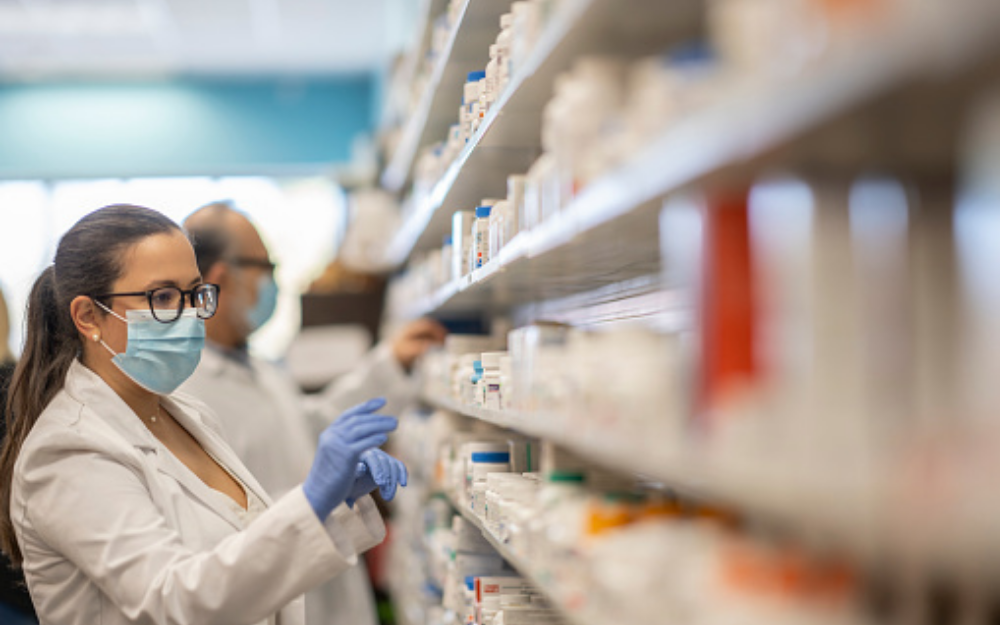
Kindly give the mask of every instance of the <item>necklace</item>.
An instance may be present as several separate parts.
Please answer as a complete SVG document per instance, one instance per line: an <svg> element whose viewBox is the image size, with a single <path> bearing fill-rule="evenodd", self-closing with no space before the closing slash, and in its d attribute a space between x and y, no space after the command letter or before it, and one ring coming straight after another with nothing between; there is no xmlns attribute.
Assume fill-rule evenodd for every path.
<svg viewBox="0 0 1000 625"><path fill-rule="evenodd" d="M156 413L150 416L149 418L150 422L155 423L157 422L158 417L160 413L160 405L161 404L157 403L156 408Z"/></svg>

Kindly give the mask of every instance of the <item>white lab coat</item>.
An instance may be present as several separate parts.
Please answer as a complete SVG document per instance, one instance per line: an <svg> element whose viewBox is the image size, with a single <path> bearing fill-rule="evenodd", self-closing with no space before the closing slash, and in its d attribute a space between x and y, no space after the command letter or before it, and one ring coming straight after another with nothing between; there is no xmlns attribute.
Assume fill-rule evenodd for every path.
<svg viewBox="0 0 1000 625"><path fill-rule="evenodd" d="M319 433L347 408L377 396L387 397L389 404L384 412L392 414L413 397L415 386L396 361L388 345L382 345L369 353L357 367L316 395L303 395L287 372L263 360L251 357L240 360L211 345L205 348L198 369L180 389L206 402L220 419L227 441L272 497L279 498L302 481L310 469ZM306 595L307 624L312 625L377 625L377 616L370 584L363 562L357 564Z"/></svg>
<svg viewBox="0 0 1000 625"><path fill-rule="evenodd" d="M228 625L265 623L273 614L278 625L300 625L305 621L301 594L355 564L358 554L383 540L386 531L373 501L367 496L351 510L342 504L321 524L298 486L274 504L220 435L214 417L204 404L178 393L165 398L165 407L202 446L270 507L244 530L234 510L165 448L106 383L79 362L72 363L63 388L44 411L23 446L15 467L11 504L12 519L24 559L24 574L43 625Z"/></svg>

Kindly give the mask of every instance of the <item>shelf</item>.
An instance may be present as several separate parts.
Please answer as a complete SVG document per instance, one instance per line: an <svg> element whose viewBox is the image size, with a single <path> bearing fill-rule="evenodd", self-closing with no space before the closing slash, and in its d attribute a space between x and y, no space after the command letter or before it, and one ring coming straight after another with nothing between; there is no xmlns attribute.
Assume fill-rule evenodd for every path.
<svg viewBox="0 0 1000 625"><path fill-rule="evenodd" d="M993 33L1000 20L1000 4L969 0L967 10L906 12L890 26L831 50L825 57L794 78L733 84L714 104L696 112L666 130L616 170L590 186L572 205L573 218L584 230L589 223L603 223L682 188L715 179L752 175L771 162L779 147L791 151L850 114L907 85L923 81L945 80L959 70L989 60L997 47ZM524 172L539 149L542 108L550 96L554 77L567 69L584 49L595 20L608 18L603 9L612 0L578 0L565 3L565 15L555 19L523 71L519 72L474 137L430 193L399 230L388 247L389 265L402 264L414 250L435 248L450 230L451 213L474 206L483 197L504 196L506 175Z"/></svg>
<svg viewBox="0 0 1000 625"><path fill-rule="evenodd" d="M854 470L841 465L818 466L816 459L791 456L786 449L771 447L769 452L743 453L711 446L703 437L687 436L680 443L661 436L636 435L631 438L618 431L587 429L550 414L486 410L439 397L424 397L426 403L448 411L548 441L593 461L596 465L656 480L688 497L728 505L750 518L768 521L807 544L825 550L851 554L862 565L880 567L899 558L911 565L921 563L928 568L959 573L977 569L999 574L995 556L1000 550L995 528L1000 521L997 505L984 511L980 502L951 501L942 508L928 492L925 517L901 519L894 502L911 495L911 478L898 465L885 463L865 479ZM961 517L958 511L971 507L973 512ZM911 532L899 532L900 524L907 524Z"/></svg>
<svg viewBox="0 0 1000 625"><path fill-rule="evenodd" d="M399 74L401 76L405 76L405 82L396 83L394 78L390 86L390 99L397 89L410 89L419 72L420 66L430 47L434 26L434 19L446 9L447 5L446 0L420 0L421 5L417 13L418 17L415 29L417 36L410 49L406 51ZM394 129L386 121L390 111L384 107L381 113L380 132Z"/></svg>
<svg viewBox="0 0 1000 625"><path fill-rule="evenodd" d="M436 407L534 437L547 440L611 469L647 476L678 487L685 491L708 495L716 490L701 472L690 470L696 465L690 462L690 458L668 458L662 452L662 440L646 449L613 433L604 432L588 437L577 428L565 428L560 418L542 413L488 410L440 397L425 397L425 401Z"/></svg>
<svg viewBox="0 0 1000 625"><path fill-rule="evenodd" d="M416 109L404 128L402 137L381 178L382 187L394 192L400 192L409 180L415 159L420 149L446 137L448 126L455 122L462 97L462 89L469 72L484 69L489 59L489 49L500 30L499 19L509 8L509 1L490 2L466 0L446 45L432 72L431 77Z"/></svg>
<svg viewBox="0 0 1000 625"><path fill-rule="evenodd" d="M612 211L604 212L598 217L586 211L588 193L564 211L533 230L520 233L502 249L499 255L474 272L441 287L427 298L413 303L399 314L404 318L416 318L421 316L459 314L478 310L499 309L590 292L642 277L655 276L660 270L657 223L659 205L648 203L620 215ZM666 309L672 305L664 301Z"/></svg>
<svg viewBox="0 0 1000 625"><path fill-rule="evenodd" d="M569 622L575 625L595 625L614 621L594 619L585 619L579 614L568 609L565 599L559 594L558 590L551 581L544 578L528 561L517 554L512 549L497 538L485 525L481 519L465 506L460 503L452 494L448 492L447 497L452 506L470 523L475 526L503 559L507 562L543 594L552 606L567 618Z"/></svg>
<svg viewBox="0 0 1000 625"><path fill-rule="evenodd" d="M659 51L671 41L694 35L698 4L696 0L668 3L651 0L630 0L631 8L623 11L619 0L567 0L559 5L559 14L554 16L534 49L485 118L479 129L433 189L399 230L388 248L388 266L401 265L414 250L436 246L449 231L453 211L475 207L482 198L506 196L506 176L526 171L539 153L543 110L553 93L555 78L569 69L579 56L613 50L617 54L642 55Z"/></svg>

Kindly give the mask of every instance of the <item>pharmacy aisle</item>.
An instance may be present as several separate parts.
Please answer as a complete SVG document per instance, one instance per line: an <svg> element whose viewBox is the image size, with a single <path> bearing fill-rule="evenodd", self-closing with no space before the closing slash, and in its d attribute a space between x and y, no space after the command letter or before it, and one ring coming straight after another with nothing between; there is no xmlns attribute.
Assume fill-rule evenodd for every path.
<svg viewBox="0 0 1000 625"><path fill-rule="evenodd" d="M999 386L993 382L1000 360L1000 41L1000 5L989 0L680 0L535 0L512 2L429 2L415 58L394 77L385 113L383 187L400 198L399 227L386 235L376 263L399 267L388 294L387 327L426 314L462 329L422 362L423 405L405 416L393 444L415 476L394 509L393 590L400 621L408 625L547 623L988 623L1000 616L1000 504L987 494L1000 466Z"/></svg>

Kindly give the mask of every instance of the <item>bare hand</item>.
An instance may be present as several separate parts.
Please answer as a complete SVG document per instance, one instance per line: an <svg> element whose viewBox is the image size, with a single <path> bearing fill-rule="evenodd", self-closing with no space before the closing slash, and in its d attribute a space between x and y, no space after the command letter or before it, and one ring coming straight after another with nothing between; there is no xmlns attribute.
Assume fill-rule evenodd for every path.
<svg viewBox="0 0 1000 625"><path fill-rule="evenodd" d="M411 322L404 326L392 343L393 353L396 359L405 370L409 372L417 359L433 346L442 344L447 334L447 330L440 324L432 319L422 318Z"/></svg>

